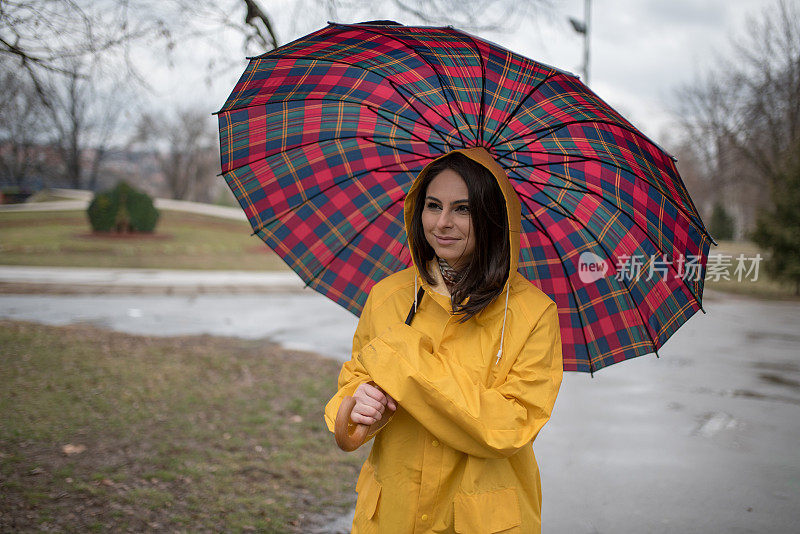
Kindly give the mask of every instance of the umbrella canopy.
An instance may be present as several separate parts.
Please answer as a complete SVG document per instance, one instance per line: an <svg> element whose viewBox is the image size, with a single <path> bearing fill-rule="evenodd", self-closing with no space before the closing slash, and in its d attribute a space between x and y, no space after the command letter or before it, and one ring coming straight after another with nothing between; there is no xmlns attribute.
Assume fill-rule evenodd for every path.
<svg viewBox="0 0 800 534"><path fill-rule="evenodd" d="M409 27L379 22L349 25L334 24L252 60L219 113L222 172L258 236L313 288L358 315L374 282L411 264L402 217L403 200L414 178L429 161L458 148L483 146L506 171L522 202L521 273L555 301L559 310L565 370L590 371L657 350L700 306L710 239L671 158L571 74L534 61L450 27Z"/></svg>

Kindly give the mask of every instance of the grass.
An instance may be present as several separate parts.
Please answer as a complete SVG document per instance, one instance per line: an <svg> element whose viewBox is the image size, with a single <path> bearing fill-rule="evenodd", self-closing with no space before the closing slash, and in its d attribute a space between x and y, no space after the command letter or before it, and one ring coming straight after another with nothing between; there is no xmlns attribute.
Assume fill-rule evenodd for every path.
<svg viewBox="0 0 800 534"><path fill-rule="evenodd" d="M765 264L769 261L767 253L751 242L729 241L720 241L717 247L712 246L709 255L713 256L718 254L731 261L731 266L727 269L729 280L721 278L719 280L707 279L705 283L706 288L719 291L753 297L768 299L795 300L799 299L794 294L794 286L783 284L773 279L766 273ZM759 253L762 258L759 266L757 279L753 280L754 272L747 276L743 272L741 282L734 270L739 256L743 254L745 267L749 268L752 260Z"/></svg>
<svg viewBox="0 0 800 534"><path fill-rule="evenodd" d="M249 223L181 212L163 210L155 233L151 235L142 234L123 237L93 234L83 210L44 212L0 212L0 264L35 266L182 269L252 270L256 271L289 269L257 236L251 236L252 230Z"/></svg>
<svg viewBox="0 0 800 534"><path fill-rule="evenodd" d="M228 270L285 270L289 268L260 239L251 235L251 228L247 222L162 210L157 232L150 236L117 237L92 235L83 211L37 212L0 212L0 265L190 269ZM742 253L749 259L760 253L763 259L760 265L758 279L753 281L748 277L739 282L734 275L734 267L729 268L730 280L707 279L705 287L714 290L761 298L778 299L795 299L794 288L770 279L764 268L768 255L751 243L724 241L717 247L712 247L710 254L722 254L735 260Z"/></svg>
<svg viewBox="0 0 800 534"><path fill-rule="evenodd" d="M322 408L335 391L340 363L310 354L284 350L269 342L200 336L167 338L139 337L82 326L55 327L0 320L0 449L0 531L140 531L163 530L179 532L303 532L352 507L358 469L366 456L366 447L350 455L338 450L322 419ZM83 452L66 453L64 445L84 446Z"/></svg>

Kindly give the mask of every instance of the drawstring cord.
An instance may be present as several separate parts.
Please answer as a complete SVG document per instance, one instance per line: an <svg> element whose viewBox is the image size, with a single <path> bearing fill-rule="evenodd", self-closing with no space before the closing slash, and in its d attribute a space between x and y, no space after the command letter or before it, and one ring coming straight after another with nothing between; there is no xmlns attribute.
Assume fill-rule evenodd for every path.
<svg viewBox="0 0 800 534"><path fill-rule="evenodd" d="M417 294L418 296L417 282L417 278L415 274L414 279L414 292L415 296L414 303L414 311L416 314L418 302Z"/></svg>
<svg viewBox="0 0 800 534"><path fill-rule="evenodd" d="M418 301L421 300L424 290L421 286L415 294L414 304L410 310L406 319L405 324L410 326L416 313L418 305ZM416 277L415 279L415 291L417 286Z"/></svg>
<svg viewBox="0 0 800 534"><path fill-rule="evenodd" d="M498 364L502 354L504 337L505 328L508 306L508 302L510 286L510 281L509 279L507 286L504 314L503 323L501 333L500 347L497 354L497 358L494 365Z"/></svg>

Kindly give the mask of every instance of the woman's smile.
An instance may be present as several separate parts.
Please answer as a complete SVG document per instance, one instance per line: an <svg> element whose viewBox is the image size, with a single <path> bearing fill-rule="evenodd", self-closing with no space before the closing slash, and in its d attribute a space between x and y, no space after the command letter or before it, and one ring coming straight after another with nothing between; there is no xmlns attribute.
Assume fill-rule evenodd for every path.
<svg viewBox="0 0 800 534"><path fill-rule="evenodd" d="M441 236L434 234L435 239L440 243L438 244L445 246L450 245L456 243L460 239L455 237Z"/></svg>

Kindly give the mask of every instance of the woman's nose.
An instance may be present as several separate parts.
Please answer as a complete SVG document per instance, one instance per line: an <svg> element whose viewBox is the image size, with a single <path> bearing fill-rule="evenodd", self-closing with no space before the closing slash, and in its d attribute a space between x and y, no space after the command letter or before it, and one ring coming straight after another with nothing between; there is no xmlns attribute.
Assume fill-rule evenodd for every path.
<svg viewBox="0 0 800 534"><path fill-rule="evenodd" d="M441 228L448 228L452 226L452 217L448 210L444 209L441 213L439 218L437 222L437 226Z"/></svg>

